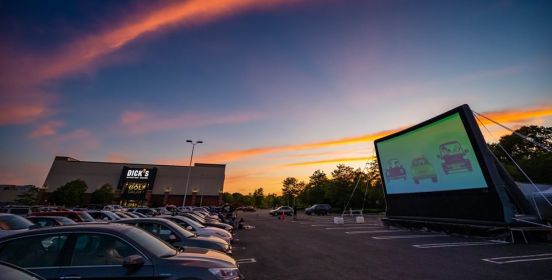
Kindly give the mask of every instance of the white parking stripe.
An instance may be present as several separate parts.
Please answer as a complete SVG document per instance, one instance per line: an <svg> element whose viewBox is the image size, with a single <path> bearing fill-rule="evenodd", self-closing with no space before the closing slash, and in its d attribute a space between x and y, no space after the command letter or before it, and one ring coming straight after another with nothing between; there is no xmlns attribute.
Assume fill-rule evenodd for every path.
<svg viewBox="0 0 552 280"><path fill-rule="evenodd" d="M345 227L335 227L323 228L328 230L345 229L352 229L369 228L374 228L383 227L377 224L365 224L363 225L348 225Z"/></svg>
<svg viewBox="0 0 552 280"><path fill-rule="evenodd" d="M493 263L498 264L505 264L509 263L526 262L536 261L547 260L552 260L552 253L548 253L546 254L526 255L516 256L500 257L481 259L484 261Z"/></svg>
<svg viewBox="0 0 552 280"><path fill-rule="evenodd" d="M369 226L381 226L381 224L373 223L365 223L361 224L349 223L351 224L346 224L347 227L360 226L358 227ZM324 226L328 227L332 225L337 226L335 227L340 227L342 228L346 226L344 225L340 226L340 225L332 223L327 223L329 224L311 224L311 226L316 227L320 227Z"/></svg>
<svg viewBox="0 0 552 280"><path fill-rule="evenodd" d="M445 243L423 244L411 245L414 247L423 249L432 248L456 247L471 246L475 246L494 245L509 244L509 242L497 240L490 240L492 241L474 242L465 242Z"/></svg>
<svg viewBox="0 0 552 280"><path fill-rule="evenodd" d="M363 234L376 233L380 233L397 232L403 232L408 230L373 230L371 231L356 231L344 232L347 234Z"/></svg>
<svg viewBox="0 0 552 280"><path fill-rule="evenodd" d="M236 260L236 263L240 264L249 263L256 263L256 262L255 258L249 258L247 259L240 259Z"/></svg>
<svg viewBox="0 0 552 280"><path fill-rule="evenodd" d="M374 226L356 226L338 227L334 227L324 228L327 230L336 230L353 229L362 229L377 228L381 228L383 227L376 225L372 225Z"/></svg>
<svg viewBox="0 0 552 280"><path fill-rule="evenodd" d="M416 238L420 238L439 237L445 237L449 235L443 234L425 234L423 235L408 235L390 236L383 236L371 237L374 239L401 239Z"/></svg>

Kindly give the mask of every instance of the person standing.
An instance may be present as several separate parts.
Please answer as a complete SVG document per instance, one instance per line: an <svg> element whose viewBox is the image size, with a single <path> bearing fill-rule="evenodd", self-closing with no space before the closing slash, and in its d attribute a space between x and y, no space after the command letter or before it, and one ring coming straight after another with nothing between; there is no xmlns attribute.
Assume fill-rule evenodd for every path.
<svg viewBox="0 0 552 280"><path fill-rule="evenodd" d="M293 210L293 219L296 220L297 218L297 205L294 205Z"/></svg>

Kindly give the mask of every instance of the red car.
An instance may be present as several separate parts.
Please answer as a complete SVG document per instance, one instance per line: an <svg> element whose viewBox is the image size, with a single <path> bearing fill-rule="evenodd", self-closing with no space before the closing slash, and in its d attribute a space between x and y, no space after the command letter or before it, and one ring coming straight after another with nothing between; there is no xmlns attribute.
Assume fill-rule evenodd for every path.
<svg viewBox="0 0 552 280"><path fill-rule="evenodd" d="M406 180L406 172L402 165L400 163L398 159L389 159L388 162L389 166L386 170L386 176L388 180L392 180L401 179Z"/></svg>
<svg viewBox="0 0 552 280"><path fill-rule="evenodd" d="M94 222L95 220L92 216L85 211L53 211L49 212L36 212L31 214L30 216L63 216L68 218L78 223L87 222Z"/></svg>
<svg viewBox="0 0 552 280"><path fill-rule="evenodd" d="M444 143L439 146L440 155L438 156L442 161L442 167L445 174L449 174L451 172L472 172L472 166L470 160L463 157L468 153L468 150L462 148L461 144L457 141L449 141L451 142Z"/></svg>

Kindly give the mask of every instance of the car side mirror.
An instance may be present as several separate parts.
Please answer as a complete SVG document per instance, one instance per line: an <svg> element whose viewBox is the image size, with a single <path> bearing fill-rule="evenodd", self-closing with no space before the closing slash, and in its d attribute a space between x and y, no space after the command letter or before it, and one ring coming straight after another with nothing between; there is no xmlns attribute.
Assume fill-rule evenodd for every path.
<svg viewBox="0 0 552 280"><path fill-rule="evenodd" d="M191 226L187 226L186 229L190 231L193 231L193 228Z"/></svg>
<svg viewBox="0 0 552 280"><path fill-rule="evenodd" d="M104 217L103 220L106 221L109 219L106 217Z"/></svg>
<svg viewBox="0 0 552 280"><path fill-rule="evenodd" d="M136 255L131 255L124 258L123 261L123 267L125 267L130 270L134 270L140 267L145 264L145 260L144 259L141 255L135 254Z"/></svg>

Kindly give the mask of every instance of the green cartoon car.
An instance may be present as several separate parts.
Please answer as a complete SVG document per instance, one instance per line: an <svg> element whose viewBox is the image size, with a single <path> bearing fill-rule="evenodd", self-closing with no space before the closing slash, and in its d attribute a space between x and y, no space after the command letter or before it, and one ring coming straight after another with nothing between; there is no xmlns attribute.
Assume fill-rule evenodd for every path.
<svg viewBox="0 0 552 280"><path fill-rule="evenodd" d="M427 179L431 179L432 182L436 182L438 181L436 171L435 173L434 169L427 159L423 156L413 158L411 168L412 173L412 177L415 183L419 184L420 180Z"/></svg>

